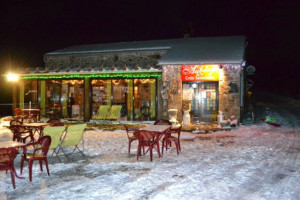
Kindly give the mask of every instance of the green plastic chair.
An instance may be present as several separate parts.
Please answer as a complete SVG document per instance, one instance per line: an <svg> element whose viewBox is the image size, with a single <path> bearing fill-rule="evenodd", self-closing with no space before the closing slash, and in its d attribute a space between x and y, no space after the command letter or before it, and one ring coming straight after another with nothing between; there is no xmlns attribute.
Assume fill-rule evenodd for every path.
<svg viewBox="0 0 300 200"><path fill-rule="evenodd" d="M45 127L43 130L43 136L45 136L47 135L51 137L51 144L49 148L49 150L53 150L52 157L55 153L55 155L61 163L61 160L59 159L58 152L56 150L59 145L61 141L61 137L65 130L65 126L56 126L54 127Z"/></svg>
<svg viewBox="0 0 300 200"><path fill-rule="evenodd" d="M67 129L66 133L59 146L59 150L61 149L63 153L67 158L69 160L68 154L63 150L64 147L68 147L75 146L75 147L72 153L74 153L78 148L78 150L82 155L84 158L85 156L78 146L81 141L82 140L84 131L87 125L88 124L78 124L76 125L70 125Z"/></svg>
<svg viewBox="0 0 300 200"><path fill-rule="evenodd" d="M107 118L106 116L106 120L118 120L120 117L122 106L123 105L112 105L110 112L110 114Z"/></svg>
<svg viewBox="0 0 300 200"><path fill-rule="evenodd" d="M110 106L111 105L100 105L98 112L98 115L94 117L94 119L99 120L105 120L109 112Z"/></svg>

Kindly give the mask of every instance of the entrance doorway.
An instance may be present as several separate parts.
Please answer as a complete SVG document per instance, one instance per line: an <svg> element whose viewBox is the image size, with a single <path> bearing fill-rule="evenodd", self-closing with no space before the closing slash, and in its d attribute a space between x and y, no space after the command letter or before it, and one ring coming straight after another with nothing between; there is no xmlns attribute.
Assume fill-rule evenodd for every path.
<svg viewBox="0 0 300 200"><path fill-rule="evenodd" d="M193 123L208 122L213 122L217 120L218 104L218 82L190 82L186 83L183 83L183 96L188 98L183 99L185 105L187 102L189 105L190 112L191 116L191 122Z"/></svg>

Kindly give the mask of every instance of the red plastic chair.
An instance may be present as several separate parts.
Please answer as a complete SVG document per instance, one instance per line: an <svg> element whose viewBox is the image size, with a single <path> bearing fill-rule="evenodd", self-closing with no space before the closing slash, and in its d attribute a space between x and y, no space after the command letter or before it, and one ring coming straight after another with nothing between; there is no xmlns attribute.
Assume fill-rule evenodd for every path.
<svg viewBox="0 0 300 200"><path fill-rule="evenodd" d="M45 163L47 171L49 177L50 176L48 164L47 154L51 143L51 137L49 136L43 136L36 142L31 143L27 144L25 149L24 150L21 160L21 175L23 169L24 161L28 161L29 163L29 180L32 181L32 167L33 161L38 160L40 165L40 170L43 171L42 162L43 160ZM34 146L33 153L27 153L27 148L29 146ZM37 152L41 152L42 153L37 153Z"/></svg>
<svg viewBox="0 0 300 200"><path fill-rule="evenodd" d="M22 122L23 122L23 118L24 118L22 110L19 108L14 108L15 119L20 120Z"/></svg>
<svg viewBox="0 0 300 200"><path fill-rule="evenodd" d="M180 141L180 136L182 125L180 125L180 127L176 129L172 129L166 133L164 139L163 137L162 146L162 155L165 147L166 151L167 151L168 147L168 145L171 146L171 143L174 142L176 146L177 154L178 155L181 150ZM175 136L171 135L172 133L176 133L177 135Z"/></svg>
<svg viewBox="0 0 300 200"><path fill-rule="evenodd" d="M22 122L17 120L11 120L9 129L12 131L13 135L13 141L16 141L25 143L27 138L30 138L32 142L34 139L32 133L27 129L21 126L22 124Z"/></svg>
<svg viewBox="0 0 300 200"><path fill-rule="evenodd" d="M149 150L150 152L150 160L152 163L153 157L153 147L157 151L159 156L160 156L159 143L160 136L159 138L158 135L153 132L144 130L138 130L134 132L135 137L137 137L139 142L138 146L137 159L138 161L140 154L141 156L141 149L145 147L148 147L148 149L145 153L144 151L143 154L144 156Z"/></svg>
<svg viewBox="0 0 300 200"><path fill-rule="evenodd" d="M131 143L136 140L138 140L138 138L132 133L138 129L129 129L128 126L124 125L127 135L129 141L128 142L128 156L130 153Z"/></svg>
<svg viewBox="0 0 300 200"><path fill-rule="evenodd" d="M156 121L155 120L154 125L172 125L172 123L168 120L164 119L160 119Z"/></svg>
<svg viewBox="0 0 300 200"><path fill-rule="evenodd" d="M13 187L15 190L15 175L14 160L18 153L18 150L15 148L9 147L11 148L0 148L0 171L5 171L10 170L12 185L13 183Z"/></svg>

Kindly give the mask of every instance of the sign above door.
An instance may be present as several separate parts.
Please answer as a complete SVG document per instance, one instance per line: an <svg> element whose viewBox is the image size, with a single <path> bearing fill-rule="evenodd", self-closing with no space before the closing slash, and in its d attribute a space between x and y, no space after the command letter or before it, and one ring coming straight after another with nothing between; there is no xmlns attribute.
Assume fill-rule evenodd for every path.
<svg viewBox="0 0 300 200"><path fill-rule="evenodd" d="M182 81L219 81L219 69L220 71L219 65L182 65L181 67L181 71Z"/></svg>

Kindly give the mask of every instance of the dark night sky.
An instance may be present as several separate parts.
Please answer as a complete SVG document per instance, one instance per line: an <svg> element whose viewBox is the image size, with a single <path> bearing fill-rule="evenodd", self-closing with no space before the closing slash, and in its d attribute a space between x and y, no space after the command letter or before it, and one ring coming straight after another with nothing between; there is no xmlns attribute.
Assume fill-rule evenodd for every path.
<svg viewBox="0 0 300 200"><path fill-rule="evenodd" d="M255 82L255 89L272 91L282 93L287 93L300 96L300 91L297 87L300 83L297 79L300 71L296 61L298 53L296 46L299 42L299 6L296 2L279 0L275 1L249 1L245 0L211 1L191 0L153 1L116 1L112 0L108 1L54 1L41 0L31 1L4 1L0 1L0 58L1 74L5 73L12 67L30 67L43 66L43 57L44 53L73 45L145 40L181 38L184 33L190 32L192 37L213 36L244 35L248 38L247 61L256 67L257 72L255 76L251 77ZM8 87L6 82L1 85L0 89Z"/></svg>

